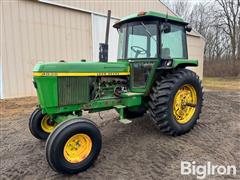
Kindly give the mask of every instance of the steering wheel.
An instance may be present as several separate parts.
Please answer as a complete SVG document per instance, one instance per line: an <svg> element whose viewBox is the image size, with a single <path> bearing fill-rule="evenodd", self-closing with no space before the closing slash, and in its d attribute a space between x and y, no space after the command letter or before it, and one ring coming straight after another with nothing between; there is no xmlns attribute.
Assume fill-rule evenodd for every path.
<svg viewBox="0 0 240 180"><path fill-rule="evenodd" d="M144 49L144 48L137 46L131 46L131 50L136 53L135 57L136 59L138 55L143 54L147 54L147 50Z"/></svg>

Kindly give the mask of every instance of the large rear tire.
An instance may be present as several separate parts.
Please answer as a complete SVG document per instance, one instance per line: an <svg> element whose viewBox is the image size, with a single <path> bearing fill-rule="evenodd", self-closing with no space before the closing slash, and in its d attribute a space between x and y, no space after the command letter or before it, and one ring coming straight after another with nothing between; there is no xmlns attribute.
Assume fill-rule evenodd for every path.
<svg viewBox="0 0 240 180"><path fill-rule="evenodd" d="M176 136L184 134L190 131L194 126L199 118L201 111L203 99L203 95L201 83L198 76L193 72L189 70L185 69L180 69L161 77L161 80L156 82L156 86L152 88L152 92L150 95L149 110L151 118L156 125L162 132L174 136Z"/></svg>
<svg viewBox="0 0 240 180"><path fill-rule="evenodd" d="M46 143L46 154L47 160L51 168L56 171L60 173L67 174L73 174L81 172L89 168L94 162L97 158L100 152L102 140L101 139L101 133L93 122L87 119L83 118L75 119L65 121L58 125L54 131L50 135Z"/></svg>

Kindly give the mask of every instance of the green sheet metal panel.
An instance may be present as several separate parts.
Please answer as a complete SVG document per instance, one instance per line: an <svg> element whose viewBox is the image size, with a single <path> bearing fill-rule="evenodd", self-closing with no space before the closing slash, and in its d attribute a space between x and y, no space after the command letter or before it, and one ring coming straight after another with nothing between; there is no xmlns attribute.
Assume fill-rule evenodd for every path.
<svg viewBox="0 0 240 180"><path fill-rule="evenodd" d="M198 66L198 60L196 60L190 59L192 60L188 59L173 59L173 68L175 68L180 65L186 65L186 67L189 66Z"/></svg>
<svg viewBox="0 0 240 180"><path fill-rule="evenodd" d="M37 93L39 100L39 102L41 106L43 109L47 107L54 107L58 106L58 86L57 77L34 77L34 81L36 85Z"/></svg>
<svg viewBox="0 0 240 180"><path fill-rule="evenodd" d="M68 73L73 72L92 73L92 72L96 73L111 72L129 72L129 67L128 62L115 62L109 63L111 62L106 63L98 62L49 62L47 63L39 63L34 67L33 72L34 73L39 72L64 72ZM92 75L90 74L89 74L90 76ZM47 73L45 74L48 75Z"/></svg>

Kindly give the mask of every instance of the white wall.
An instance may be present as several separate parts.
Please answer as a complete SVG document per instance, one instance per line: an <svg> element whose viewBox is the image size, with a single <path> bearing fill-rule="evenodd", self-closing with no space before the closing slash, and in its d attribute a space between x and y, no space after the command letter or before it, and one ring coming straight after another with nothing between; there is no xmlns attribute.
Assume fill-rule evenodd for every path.
<svg viewBox="0 0 240 180"><path fill-rule="evenodd" d="M98 61L99 59L99 43L104 43L105 41L106 25L107 21L107 17L102 16L100 15L92 14L92 31L93 49L93 61ZM109 49L108 58L109 62L112 62L116 61L117 57L118 36L118 34L117 29L116 29L112 27L113 25L117 20L118 19L111 18L110 25L109 36L109 40L108 45L109 43Z"/></svg>
<svg viewBox="0 0 240 180"><path fill-rule="evenodd" d="M85 59L92 60L92 39L91 14L83 12L37 2L38 1L27 1L23 0L15 1L9 0L2 2L2 12L1 35L1 54L3 63L2 65L3 94L5 98L21 97L35 95L35 90L32 83L32 70L36 63L40 61L60 61L58 60L75 61Z"/></svg>

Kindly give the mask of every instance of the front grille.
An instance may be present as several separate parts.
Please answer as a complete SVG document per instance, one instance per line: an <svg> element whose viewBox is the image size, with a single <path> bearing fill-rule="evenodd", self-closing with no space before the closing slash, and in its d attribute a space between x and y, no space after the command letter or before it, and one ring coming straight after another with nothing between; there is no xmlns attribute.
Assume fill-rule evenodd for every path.
<svg viewBox="0 0 240 180"><path fill-rule="evenodd" d="M59 106L70 105L86 103L89 101L89 88L88 77L58 77L58 100Z"/></svg>

